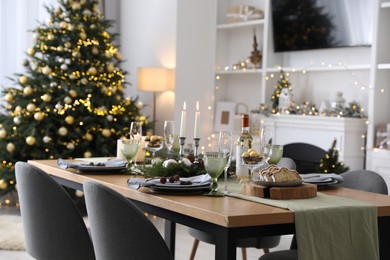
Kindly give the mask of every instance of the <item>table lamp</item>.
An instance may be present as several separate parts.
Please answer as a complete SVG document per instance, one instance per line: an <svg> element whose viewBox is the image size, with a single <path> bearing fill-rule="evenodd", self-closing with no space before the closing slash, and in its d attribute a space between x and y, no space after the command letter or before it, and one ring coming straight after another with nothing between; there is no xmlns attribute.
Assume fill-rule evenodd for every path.
<svg viewBox="0 0 390 260"><path fill-rule="evenodd" d="M137 76L138 84L137 89L141 91L153 91L153 132L155 133L156 109L156 92L168 91L169 90L174 90L174 85L175 81L174 76L174 71L173 69L158 67L139 67L138 70L138 78Z"/></svg>

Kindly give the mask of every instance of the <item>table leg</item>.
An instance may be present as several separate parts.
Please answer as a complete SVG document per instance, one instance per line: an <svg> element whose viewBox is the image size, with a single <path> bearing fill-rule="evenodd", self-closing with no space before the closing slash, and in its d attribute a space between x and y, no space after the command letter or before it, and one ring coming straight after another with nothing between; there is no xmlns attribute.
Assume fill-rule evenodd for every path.
<svg viewBox="0 0 390 260"><path fill-rule="evenodd" d="M378 226L379 237L379 241L380 259L383 260L390 259L389 237L390 231L390 217L380 217L379 219L378 217L378 222L379 228Z"/></svg>
<svg viewBox="0 0 390 260"><path fill-rule="evenodd" d="M236 260L236 240L228 229L224 228L223 228L216 233L215 257L215 260Z"/></svg>
<svg viewBox="0 0 390 260"><path fill-rule="evenodd" d="M165 223L164 232L165 241L174 259L175 253L175 243L176 227L176 223L165 219Z"/></svg>

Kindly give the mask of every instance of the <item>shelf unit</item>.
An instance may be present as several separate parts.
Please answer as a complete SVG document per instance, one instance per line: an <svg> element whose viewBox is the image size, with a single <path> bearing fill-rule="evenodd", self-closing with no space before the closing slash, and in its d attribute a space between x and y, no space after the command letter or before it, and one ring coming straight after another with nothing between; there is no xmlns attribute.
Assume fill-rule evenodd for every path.
<svg viewBox="0 0 390 260"><path fill-rule="evenodd" d="M376 13L375 17L377 18L374 29L372 52L371 71L371 85L374 86L370 94L369 120L370 122L368 129L367 144L367 169L376 171L384 177L390 188L390 150L378 149L374 147L377 127L381 124L386 124L390 123L390 114L387 112L390 108L389 99L390 101L390 54L388 50L388 47L390 43L390 32L387 27L390 23L390 1L378 0L376 3Z"/></svg>

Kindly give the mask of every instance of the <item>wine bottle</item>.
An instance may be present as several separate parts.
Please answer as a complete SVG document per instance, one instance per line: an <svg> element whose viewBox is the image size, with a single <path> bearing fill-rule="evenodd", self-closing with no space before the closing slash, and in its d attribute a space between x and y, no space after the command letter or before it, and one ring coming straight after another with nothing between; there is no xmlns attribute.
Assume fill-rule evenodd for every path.
<svg viewBox="0 0 390 260"><path fill-rule="evenodd" d="M236 153L236 173L237 179L242 180L250 179L249 178L249 169L243 165L242 164L241 155L249 149L252 148L252 143L253 139L249 132L249 115L247 114L243 114L242 117L242 130L240 135L237 140Z"/></svg>

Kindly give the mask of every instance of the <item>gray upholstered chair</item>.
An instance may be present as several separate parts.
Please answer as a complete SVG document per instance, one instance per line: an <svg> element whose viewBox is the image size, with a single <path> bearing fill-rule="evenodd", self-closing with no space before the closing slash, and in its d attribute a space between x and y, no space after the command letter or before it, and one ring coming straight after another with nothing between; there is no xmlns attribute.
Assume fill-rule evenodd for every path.
<svg viewBox="0 0 390 260"><path fill-rule="evenodd" d="M371 192L383 194L388 195L388 189L385 181L382 176L381 176L375 172L367 170L353 170L341 174L345 180L339 184L342 187L361 190ZM259 258L259 260L298 260L298 253L296 249L290 250L284 250L272 252L264 255Z"/></svg>
<svg viewBox="0 0 390 260"><path fill-rule="evenodd" d="M70 259L81 260L95 259L93 244L81 215L75 205L68 193L44 171L24 162L17 162L15 166L16 179L17 183L21 214L24 230L25 241L27 252L33 257L40 260L51 259L62 259L66 260Z"/></svg>
<svg viewBox="0 0 390 260"><path fill-rule="evenodd" d="M247 259L246 258L246 248L253 247L251 248L263 249L264 253L269 253L269 249L278 246L280 242L281 236L263 236L259 237L241 239L237 240L237 247L241 247L242 255L243 260ZM191 228L188 228L188 233L195 238L191 252L190 256L190 260L193 260L195 256L199 242L200 241L210 244L215 244L215 239L210 233L195 229ZM294 161L290 158L282 157L278 164L281 167L285 167L291 169L295 169L296 165ZM267 166L263 166L255 169L254 171L258 171Z"/></svg>
<svg viewBox="0 0 390 260"><path fill-rule="evenodd" d="M88 215L89 219L92 238L95 248L96 259L100 260L115 259L141 259L150 260L159 259L164 260L173 258L165 242L156 228L138 207L129 200L117 192L101 184L93 182L87 182L83 184L84 188Z"/></svg>

